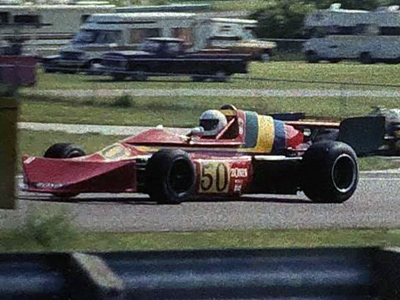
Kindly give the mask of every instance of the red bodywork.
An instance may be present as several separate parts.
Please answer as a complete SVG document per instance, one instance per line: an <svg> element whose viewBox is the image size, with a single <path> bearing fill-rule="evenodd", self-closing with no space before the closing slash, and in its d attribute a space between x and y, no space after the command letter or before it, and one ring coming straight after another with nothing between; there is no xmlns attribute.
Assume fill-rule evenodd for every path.
<svg viewBox="0 0 400 300"><path fill-rule="evenodd" d="M109 192L113 193L128 192L143 192L143 174L146 162L158 149L175 148L187 151L195 167L196 177L196 185L195 194L222 194L229 195L246 193L254 190L254 173L257 168L257 162L297 160L309 145L304 142L304 134L292 126L266 116L260 116L253 112L226 110L221 111L227 116L228 124L217 137L211 138L180 135L161 129L152 129L121 141L93 154L77 158L57 159L23 156L23 171L25 190L33 192L41 192L57 194L95 192Z"/></svg>

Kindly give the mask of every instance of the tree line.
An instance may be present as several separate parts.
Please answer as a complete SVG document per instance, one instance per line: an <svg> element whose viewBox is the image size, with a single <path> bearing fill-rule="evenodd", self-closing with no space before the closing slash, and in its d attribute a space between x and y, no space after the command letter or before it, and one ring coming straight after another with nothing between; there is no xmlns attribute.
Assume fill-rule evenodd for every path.
<svg viewBox="0 0 400 300"><path fill-rule="evenodd" d="M258 25L255 31L257 37L262 38L305 38L303 27L304 18L315 10L318 9L328 9L332 3L341 3L341 8L348 9L352 9L373 10L383 6L398 5L400 6L400 0L318 0L314 1L306 0L301 1L285 0L281 0L279 1L271 1L266 4L265 8L259 10L251 14L251 18L258 20Z"/></svg>

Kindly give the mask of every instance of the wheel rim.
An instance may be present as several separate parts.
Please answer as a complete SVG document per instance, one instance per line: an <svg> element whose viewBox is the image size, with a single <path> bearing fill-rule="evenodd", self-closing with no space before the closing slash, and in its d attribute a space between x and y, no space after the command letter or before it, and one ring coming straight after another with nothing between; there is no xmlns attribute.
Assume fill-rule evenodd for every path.
<svg viewBox="0 0 400 300"><path fill-rule="evenodd" d="M141 70L138 70L136 73L136 79L140 81L145 81L147 78L147 74L146 76L145 71Z"/></svg>
<svg viewBox="0 0 400 300"><path fill-rule="evenodd" d="M265 53L266 54L262 54L261 57L261 61L266 62L270 60L270 55Z"/></svg>
<svg viewBox="0 0 400 300"><path fill-rule="evenodd" d="M185 160L182 159L175 161L173 165L169 174L168 184L169 188L179 195L189 191L193 184L193 174L192 169L189 162Z"/></svg>
<svg viewBox="0 0 400 300"><path fill-rule="evenodd" d="M334 162L331 175L332 177L333 184L338 191L342 193L346 193L352 189L356 181L356 166L354 162L353 158L346 154L341 154L343 155L338 156Z"/></svg>
<svg viewBox="0 0 400 300"><path fill-rule="evenodd" d="M216 79L219 81L225 81L226 79L226 73L223 71L219 71L214 75L216 75Z"/></svg>

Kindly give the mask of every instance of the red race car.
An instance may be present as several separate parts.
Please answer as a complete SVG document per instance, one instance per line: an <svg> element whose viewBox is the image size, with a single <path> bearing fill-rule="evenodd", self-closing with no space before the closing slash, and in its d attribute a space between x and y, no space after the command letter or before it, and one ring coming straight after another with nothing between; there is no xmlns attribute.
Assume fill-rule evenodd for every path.
<svg viewBox="0 0 400 300"><path fill-rule="evenodd" d="M312 201L340 203L350 198L356 190L358 179L358 169L356 152L348 144L334 140L329 137L341 128L338 124L295 121L283 121L267 115L260 115L254 112L239 110L231 105L226 105L217 110L205 111L200 118L200 126L193 129L186 135L179 135L160 128L151 129L118 142L90 155L85 155L82 149L71 144L61 143L51 146L45 153L44 157L23 156L23 173L25 190L31 192L50 193L56 196L72 197L80 193L106 192L111 193L148 193L151 199L160 203L176 204L196 196L207 197L236 197L243 194L295 194L302 190ZM323 130L319 136L315 137L317 130Z"/></svg>

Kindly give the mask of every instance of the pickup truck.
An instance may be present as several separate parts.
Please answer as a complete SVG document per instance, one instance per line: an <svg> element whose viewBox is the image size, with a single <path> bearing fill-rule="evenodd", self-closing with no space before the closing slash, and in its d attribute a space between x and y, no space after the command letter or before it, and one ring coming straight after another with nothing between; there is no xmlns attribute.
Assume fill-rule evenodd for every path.
<svg viewBox="0 0 400 300"><path fill-rule="evenodd" d="M101 57L102 72L111 76L115 80L122 80L129 77L139 81L143 81L147 80L148 76L191 76L193 81L204 81L208 79L215 81L222 82L227 81L232 74L237 73L247 73L247 68L250 56L242 54L233 54L221 51L185 52L185 41L175 38L149 38L140 47L141 51L115 51L107 52Z"/></svg>

